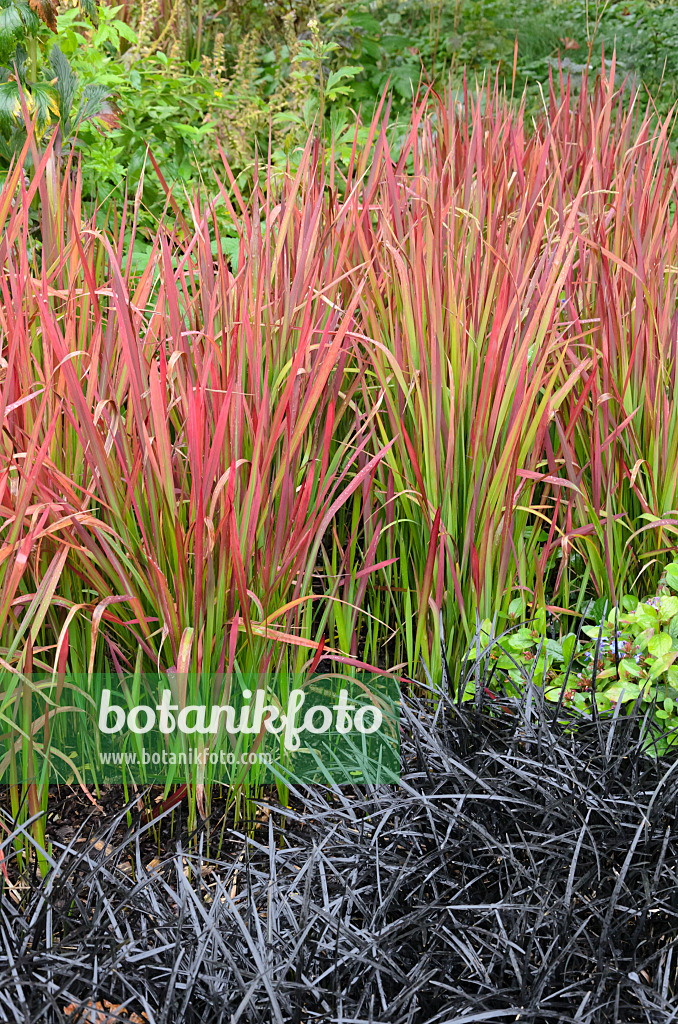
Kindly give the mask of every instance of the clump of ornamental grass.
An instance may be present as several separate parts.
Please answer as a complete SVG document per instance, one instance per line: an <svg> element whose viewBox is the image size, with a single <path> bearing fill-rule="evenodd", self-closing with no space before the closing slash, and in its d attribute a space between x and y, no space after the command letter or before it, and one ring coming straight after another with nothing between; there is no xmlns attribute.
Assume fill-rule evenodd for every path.
<svg viewBox="0 0 678 1024"><path fill-rule="evenodd" d="M445 1021L632 1022L670 1023L678 1010L678 900L674 866L678 855L678 809L674 781L676 764L646 756L644 716L563 721L532 684L522 699L504 696L492 702L492 713L453 699L446 690L404 699L401 786L295 789L286 809L273 800L262 806L254 833L206 821L189 853L187 834L180 828L152 858L143 849L148 826L125 828L123 812L105 828L83 829L68 842L54 842L47 876L29 888L4 883L0 892L0 1018L7 1021L90 1019L94 1007L102 1007L99 1024L110 1020L212 1022L372 1021L387 1024L431 1024ZM9 878L16 878L10 821L3 844ZM480 682L491 686L487 669Z"/></svg>

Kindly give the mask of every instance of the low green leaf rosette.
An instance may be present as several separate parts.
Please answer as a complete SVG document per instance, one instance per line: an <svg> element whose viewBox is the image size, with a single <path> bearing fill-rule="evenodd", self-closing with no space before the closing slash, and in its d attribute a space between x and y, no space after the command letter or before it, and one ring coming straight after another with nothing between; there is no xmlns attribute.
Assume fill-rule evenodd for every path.
<svg viewBox="0 0 678 1024"><path fill-rule="evenodd" d="M618 607L610 610L602 621L589 622L582 627L578 645L575 633L569 633L557 640L545 637L543 631L524 624L494 640L489 619L482 622L478 635L467 655L468 661L487 657L493 669L494 686L510 695L521 696L530 680L542 689L546 700L565 709L591 714L594 695L598 713L620 714L639 702L643 712L649 711L656 729L652 750L662 753L678 742L678 586L678 563L677 559L666 567L658 594L642 601L631 595L623 596ZM474 699L474 689L471 685L464 694L463 700Z"/></svg>

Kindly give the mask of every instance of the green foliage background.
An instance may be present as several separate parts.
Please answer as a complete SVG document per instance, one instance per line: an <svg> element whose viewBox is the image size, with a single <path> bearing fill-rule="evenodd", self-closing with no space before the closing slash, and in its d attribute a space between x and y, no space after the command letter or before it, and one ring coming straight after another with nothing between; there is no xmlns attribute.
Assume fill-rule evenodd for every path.
<svg viewBox="0 0 678 1024"><path fill-rule="evenodd" d="M559 62L577 87L590 53L598 66L602 44L609 62L616 47L618 69L650 92L659 115L668 112L678 93L678 4L637 0L409 0L355 0L320 4L257 0L143 0L99 4L99 19L92 1L65 0L57 9L55 35L24 0L0 0L0 151L0 168L8 165L17 140L17 87L12 80L11 29L28 38L28 58L20 40L18 54L37 104L45 131L59 115L82 153L85 186L104 211L107 198L134 198L150 149L186 214L194 188L214 189L210 167L220 165L219 146L223 148L240 188L247 189L253 178L255 153L273 149L275 167L293 165L314 124L321 123L340 157L349 158L358 116L367 120L387 88L396 114L410 108L413 92L423 85L463 87L464 74L471 88L485 75L497 73L517 102L523 97L529 111L539 110L550 73L558 74ZM164 207L164 192L154 173L144 174L142 201L138 209L141 234L151 235ZM55 49L71 64L59 77ZM29 44L33 37L38 45L32 58Z"/></svg>

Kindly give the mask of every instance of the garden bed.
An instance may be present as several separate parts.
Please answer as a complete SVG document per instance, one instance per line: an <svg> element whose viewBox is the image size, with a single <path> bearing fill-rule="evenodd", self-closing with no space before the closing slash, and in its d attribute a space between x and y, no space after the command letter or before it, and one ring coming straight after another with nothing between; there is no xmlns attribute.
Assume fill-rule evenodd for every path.
<svg viewBox="0 0 678 1024"><path fill-rule="evenodd" d="M638 107L608 56L595 84L552 79L536 122L494 84L460 99L454 86L418 100L396 146L387 103L354 129L349 152L334 152L311 135L284 172L271 158L245 195L223 157L214 181L179 206L152 154L148 157L166 208L141 262L136 260L144 181L129 206L89 207L74 157L35 122L0 191L0 714L3 720L0 891L0 1020L239 1024L443 1024L500 1021L669 1024L678 1017L675 738L678 714L677 452L678 167L669 145L671 122ZM178 722L236 696L287 701L293 680L311 678L321 665L352 681L363 671L404 687L400 785L264 790L251 767L232 775L228 803L194 760L174 761L165 796L104 789L94 727L108 736L108 712L127 725L172 704ZM61 697L87 724L66 734ZM80 767L96 775L90 788L49 783L79 778ZM239 732L249 758L264 727Z"/></svg>

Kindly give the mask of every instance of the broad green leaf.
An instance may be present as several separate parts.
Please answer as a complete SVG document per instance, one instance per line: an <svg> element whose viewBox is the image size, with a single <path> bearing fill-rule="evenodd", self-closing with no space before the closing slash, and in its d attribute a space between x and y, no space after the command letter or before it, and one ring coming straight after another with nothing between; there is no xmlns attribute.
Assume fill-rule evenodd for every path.
<svg viewBox="0 0 678 1024"><path fill-rule="evenodd" d="M51 115L59 116L58 95L52 84L45 82L36 82L31 85L31 96L34 106L38 114L38 127L43 128L51 123Z"/></svg>
<svg viewBox="0 0 678 1024"><path fill-rule="evenodd" d="M507 654L503 654L496 660L496 665L498 669L509 670L515 667L514 662Z"/></svg>
<svg viewBox="0 0 678 1024"><path fill-rule="evenodd" d="M648 650L650 654L656 657L660 657L672 650L672 638L666 633L661 633L653 636L649 641L648 646Z"/></svg>
<svg viewBox="0 0 678 1024"><path fill-rule="evenodd" d="M640 602L635 611L635 617L638 624L643 628L655 628L658 624L658 616L655 609Z"/></svg>
<svg viewBox="0 0 678 1024"><path fill-rule="evenodd" d="M40 21L36 12L32 9L32 5L26 0L13 0L14 7L18 10L25 29L26 33L30 35L36 35L40 27Z"/></svg>
<svg viewBox="0 0 678 1024"><path fill-rule="evenodd" d="M563 638L562 647L563 658L565 663L569 664L575 647L576 635L572 633L570 633Z"/></svg>
<svg viewBox="0 0 678 1024"><path fill-rule="evenodd" d="M0 124L10 129L13 120L19 116L21 111L21 102L19 88L16 81L11 81L0 84Z"/></svg>
<svg viewBox="0 0 678 1024"><path fill-rule="evenodd" d="M658 658L651 667L647 677L650 679L655 679L668 669L678 656L678 652L670 652Z"/></svg>
<svg viewBox="0 0 678 1024"><path fill-rule="evenodd" d="M350 79L363 72L362 66L350 65L345 65L336 71L331 73L326 84L326 90L329 94L333 87L343 80Z"/></svg>
<svg viewBox="0 0 678 1024"><path fill-rule="evenodd" d="M564 655L563 648L559 642L554 640L547 640L545 644L545 649L552 661L562 662L564 659Z"/></svg>
<svg viewBox="0 0 678 1024"><path fill-rule="evenodd" d="M642 650L647 649L649 642L656 634L654 627L646 628L636 636L635 640L636 646Z"/></svg>
<svg viewBox="0 0 678 1024"><path fill-rule="evenodd" d="M637 699L640 693L640 687L636 684L632 682L627 682L610 686L604 690L604 696L613 701L625 703Z"/></svg>
<svg viewBox="0 0 678 1024"><path fill-rule="evenodd" d="M600 672L597 672L596 676L597 680L603 680L612 678L616 678L617 672L616 667L612 666Z"/></svg>
<svg viewBox="0 0 678 1024"><path fill-rule="evenodd" d="M14 5L7 8L0 8L0 49L9 49L13 48L15 36L22 31L24 26L22 18L18 10Z"/></svg>
<svg viewBox="0 0 678 1024"><path fill-rule="evenodd" d="M120 36L131 43L135 43L137 40L137 34L132 27L128 25L124 22L116 18L113 22L114 27Z"/></svg>
<svg viewBox="0 0 678 1024"><path fill-rule="evenodd" d="M80 103L74 121L75 126L92 119L103 113L107 112L108 106L106 102L109 93L107 88L98 84L91 84L83 87Z"/></svg>
<svg viewBox="0 0 678 1024"><path fill-rule="evenodd" d="M534 644L533 639L524 639L519 636L516 636L508 638L507 644L513 651L524 651L530 649Z"/></svg>
<svg viewBox="0 0 678 1024"><path fill-rule="evenodd" d="M678 597L669 596L665 594L661 596L660 602L659 613L661 621L667 621L669 620L678 614Z"/></svg>
<svg viewBox="0 0 678 1024"><path fill-rule="evenodd" d="M587 626L583 627L582 632L590 638L597 641L599 634L605 637L605 630L601 633L599 624L598 626Z"/></svg>

